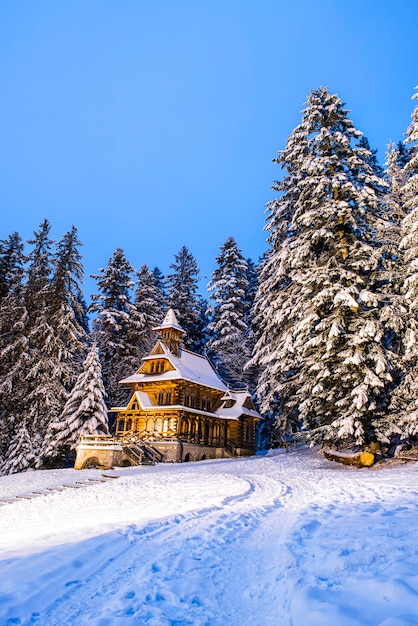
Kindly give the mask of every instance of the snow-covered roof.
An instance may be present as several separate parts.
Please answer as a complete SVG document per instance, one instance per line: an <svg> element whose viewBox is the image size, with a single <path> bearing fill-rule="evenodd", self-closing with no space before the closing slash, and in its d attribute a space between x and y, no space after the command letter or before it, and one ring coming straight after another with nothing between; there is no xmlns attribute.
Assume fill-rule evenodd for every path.
<svg viewBox="0 0 418 626"><path fill-rule="evenodd" d="M149 397L148 393L137 391L136 391L134 395L134 398L139 402L140 406L144 409L148 409L153 407L154 406L151 401Z"/></svg>
<svg viewBox="0 0 418 626"><path fill-rule="evenodd" d="M247 391L240 391L236 392L230 390L223 396L222 400L231 400L235 403L230 407L220 406L215 412L215 414L222 418L231 419L238 419L242 414L256 419L263 419L261 415L254 409L248 408L244 406L247 399L251 399L251 394Z"/></svg>
<svg viewBox="0 0 418 626"><path fill-rule="evenodd" d="M120 381L123 384L132 384L141 382L179 380L183 379L193 383L225 392L227 387L214 370L208 360L204 357L193 352L180 348L179 357L169 351L164 342L160 340L159 342L164 351L163 355L159 354L151 356L145 357L147 361L153 358L157 359L163 357L167 359L174 369L163 372L150 374L146 373L140 371L127 378Z"/></svg>
<svg viewBox="0 0 418 626"><path fill-rule="evenodd" d="M234 406L227 408L222 406L213 412L211 411L198 409L184 405L157 405L152 404L151 400L147 392L136 391L132 397L127 407L118 407L119 412L125 411L132 402L132 400L137 400L142 410L147 411L160 410L162 406L166 409L176 410L180 410L208 416L231 420L237 420L243 415L257 419L263 419L261 415L254 409L250 409L244 406L247 399L252 397L248 392L234 392L228 391L228 399L234 401Z"/></svg>
<svg viewBox="0 0 418 626"><path fill-rule="evenodd" d="M173 328L186 335L186 332L180 325L176 317L174 310L170 308L167 313L161 325L158 326L152 329L156 331L165 330L171 328Z"/></svg>
<svg viewBox="0 0 418 626"><path fill-rule="evenodd" d="M251 396L246 392L238 393L231 392L231 397L237 400L235 404L232 408L225 408L221 407L214 412L206 410L193 408L185 405L156 405L152 404L149 395L145 392L136 391L132 397L127 407L119 407L118 412L126 411L133 400L137 400L142 410L147 411L160 411L163 406L165 410L168 409L175 411L181 410L186 412L224 419L237 421L241 415L246 415L251 417L260 419L261 417L256 411L247 408L243 406L246 399Z"/></svg>

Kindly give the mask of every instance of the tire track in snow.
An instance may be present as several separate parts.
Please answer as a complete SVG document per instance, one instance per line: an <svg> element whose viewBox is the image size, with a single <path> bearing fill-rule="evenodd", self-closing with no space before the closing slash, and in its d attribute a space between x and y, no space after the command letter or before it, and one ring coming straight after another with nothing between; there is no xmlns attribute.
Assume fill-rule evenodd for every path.
<svg viewBox="0 0 418 626"><path fill-rule="evenodd" d="M157 626L177 624L224 626L226 619L239 624L240 596L242 590L259 601L262 596L276 604L276 617L282 606L285 614L289 602L285 578L272 566L271 582L263 587L254 589L254 568L262 569L268 567L268 555L262 552L274 536L274 549L284 552L283 571L292 566L292 561L284 547L289 530L300 510L301 492L307 493L306 484L313 484L306 478L293 475L290 487L285 462L280 469L285 479L278 476L270 477L272 462L266 459L264 463L259 461L257 475L245 472L238 474L248 487L240 493L224 499L223 504L184 515L178 515L165 522L157 522L140 529L131 526L121 534L129 544L119 554L108 557L105 564L83 581L74 581L74 585L51 605L41 622L47 626L62 626L62 614L67 615L67 625L88 623L99 626L111 626L115 618L120 625L144 623ZM222 589L222 579L231 577L231 567L236 573L237 586ZM259 624L259 614L246 617L246 624ZM154 542L158 543L158 561L154 557ZM276 601L279 589L282 593L280 601ZM219 606L227 607L219 616ZM299 505L294 505L295 495ZM253 554L250 562L247 554ZM87 605L89 615L85 615Z"/></svg>
<svg viewBox="0 0 418 626"><path fill-rule="evenodd" d="M221 506L217 506L184 515L178 515L163 523L154 523L138 530L132 526L124 531L124 537L129 543L122 553L107 560L104 566L82 582L76 583L66 594L51 605L42 620L45 626L62 625L61 615L68 615L68 625L87 623L100 625L111 624L115 617L121 623L144 623L162 626L184 619L185 614L192 616L192 625L215 623L218 603L215 590L230 553L236 549L239 542L249 537L266 514L281 507L288 494L286 487L266 478L257 481L243 473L239 477L246 482L247 488L238 494L225 498ZM154 548L157 541L159 558L155 561ZM89 617L83 616L85 605L89 605Z"/></svg>
<svg viewBox="0 0 418 626"><path fill-rule="evenodd" d="M343 559L353 571L362 549L371 555L366 539L353 551L340 555L335 552L341 543L337 528L351 511L358 521L364 514L369 532L375 529L373 516L387 527L396 508L397 493L401 490L403 499L408 488L403 488L401 472L395 484L382 480L382 471L335 468L315 454L299 451L295 454L211 463L175 468L156 468L155 486L170 498L170 489L183 482L183 494L187 498L187 489L204 489L206 482L211 500L205 508L202 496L198 508L173 514L141 526L129 523L112 532L74 545L74 555L71 546L50 549L48 568L43 568L41 584L38 589L44 608L38 615L32 613L36 598L31 589L22 589L21 602L9 616L21 620L20 624L38 624L42 626L139 626L242 626L299 626L308 622L298 613L297 602L306 607L306 594L311 588L318 593L329 583L321 579L323 562L330 569L334 559ZM134 487L134 483L118 484L117 502ZM411 492L411 509L401 514L412 518L418 494ZM376 571L381 573L390 561L375 561ZM404 523L399 532L399 556L402 556L402 533L408 530ZM221 498L212 498L218 482ZM331 540L329 562L325 545ZM387 508L388 518L380 517ZM147 473L140 477L147 483ZM318 553L314 550L317 545L322 546Z"/></svg>

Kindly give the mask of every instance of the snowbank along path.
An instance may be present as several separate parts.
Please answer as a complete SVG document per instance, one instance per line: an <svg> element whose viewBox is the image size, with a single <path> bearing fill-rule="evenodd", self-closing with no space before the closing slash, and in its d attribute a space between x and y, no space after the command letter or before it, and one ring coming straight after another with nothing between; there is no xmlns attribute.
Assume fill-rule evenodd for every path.
<svg viewBox="0 0 418 626"><path fill-rule="evenodd" d="M358 470L329 463L314 451L299 451L290 453L236 460L207 461L193 464L132 468L110 472L64 470L28 473L0 478L0 625L83 626L140 626L317 626L406 626L418 623L418 464Z"/></svg>

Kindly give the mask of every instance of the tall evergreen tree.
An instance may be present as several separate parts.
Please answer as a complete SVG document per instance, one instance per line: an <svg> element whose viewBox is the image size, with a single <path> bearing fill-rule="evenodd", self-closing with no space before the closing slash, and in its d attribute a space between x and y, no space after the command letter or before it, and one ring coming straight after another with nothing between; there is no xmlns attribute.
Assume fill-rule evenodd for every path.
<svg viewBox="0 0 418 626"><path fill-rule="evenodd" d="M250 356L254 351L258 335L255 323L253 317L253 312L255 299L258 287L260 266L255 264L249 257L247 260L247 280L248 284L245 299L245 320L247 327L247 343ZM247 362L246 367L246 378L248 382L248 386L251 393L254 394L257 386L258 379L260 372L258 367L254 365L250 367Z"/></svg>
<svg viewBox="0 0 418 626"><path fill-rule="evenodd" d="M166 280L161 270L157 267L153 268L152 272L154 279L154 283L156 291L156 296L157 302L161 310L161 319L163 319L163 314L167 311L168 307L168 296L166 292L166 286L165 288Z"/></svg>
<svg viewBox="0 0 418 626"><path fill-rule="evenodd" d="M50 423L44 442L42 450L42 457L45 464L65 464L71 455L71 451L75 449L81 435L90 434L108 434L107 410L105 402L105 392L103 384L98 349L94 343L90 349L84 362L83 367L60 415L56 421Z"/></svg>
<svg viewBox="0 0 418 626"><path fill-rule="evenodd" d="M359 149L359 153L361 153L361 150L364 150L364 154L363 154L365 161L370 167L373 173L378 177L382 178L384 175L384 171L383 167L379 163L377 157L377 149L372 149L370 145L369 140L364 135L360 137L357 145Z"/></svg>
<svg viewBox="0 0 418 626"><path fill-rule="evenodd" d="M186 347L194 351L201 341L201 330L199 322L199 318L203 303L202 299L198 294L198 288L199 270L195 258L184 245L176 256L175 254L175 262L169 266L174 271L167 276L167 283L168 300L169 306L175 310L179 322L186 332L185 343Z"/></svg>
<svg viewBox="0 0 418 626"><path fill-rule="evenodd" d="M23 244L18 234L14 232L8 239L0 243L0 282L2 286L2 293L0 311L0 395L1 399L0 414L0 461L4 457L21 421L20 416L24 415L23 407L27 389L25 378L28 362L27 358L28 342L28 326L29 322L24 293L25 258Z"/></svg>
<svg viewBox="0 0 418 626"><path fill-rule="evenodd" d="M392 400L387 419L388 425L386 433L387 441L391 441L393 437L404 440L408 440L412 437L418 437L418 290L418 104L412 114L412 121L407 130L405 142L408 149L406 158L400 149L396 153L396 161L393 157L391 162L392 170L392 193L397 211L402 216L400 250L402 257L402 274L404 278L401 291L408 314L403 338L402 365L403 377L399 385L392 394ZM413 97L418 100L418 90Z"/></svg>
<svg viewBox="0 0 418 626"><path fill-rule="evenodd" d="M200 310L196 325L195 338L192 347L193 351L202 355L207 355L207 347L212 336L212 333L209 327L212 320L210 313L210 307L207 299L200 299Z"/></svg>
<svg viewBox="0 0 418 626"><path fill-rule="evenodd" d="M132 278L134 270L126 258L124 252L121 248L117 248L109 260L106 268L100 268L100 274L92 276L97 280L100 293L92 296L92 303L89 310L97 315L93 322L93 337L99 348L103 373L103 380L108 399L108 406L120 405L126 398L126 390L121 388L119 381L133 372L138 367L138 356L137 347L141 334L140 320L136 315L136 310L131 300L131 294L134 284Z"/></svg>
<svg viewBox="0 0 418 626"><path fill-rule="evenodd" d="M74 226L59 240L54 257L52 283L54 298L51 312L55 322L56 331L60 337L69 355L70 365L73 371L69 374L74 380L74 372L77 377L81 357L85 351L87 336L85 325L86 310L81 286L84 278L84 269L82 263L82 257L78 249L82 245L77 236L77 230Z"/></svg>
<svg viewBox="0 0 418 626"><path fill-rule="evenodd" d="M137 282L134 303L136 308L141 330L140 338L138 347L139 353L139 359L150 352L157 339L157 335L153 329L159 325L161 321L164 309L163 299L164 295L160 278L155 272L151 272L145 263L137 274Z"/></svg>
<svg viewBox="0 0 418 626"><path fill-rule="evenodd" d="M28 258L29 265L28 270L27 293L28 310L36 325L36 315L43 306L44 301L51 297L50 291L50 287L52 271L52 246L54 242L50 237L51 224L46 218L40 225L38 230L34 232L34 238L27 242L33 246Z"/></svg>
<svg viewBox="0 0 418 626"><path fill-rule="evenodd" d="M30 320L29 347L30 362L27 377L30 390L27 396L29 422L35 454L39 453L50 422L54 422L62 410L68 394L79 372L86 342L86 334L78 319L81 314L79 300L82 296L80 284L83 276L77 231L74 227L59 240L54 254L50 254L49 223L45 220L32 242L34 246L30 259L27 302Z"/></svg>
<svg viewBox="0 0 418 626"><path fill-rule="evenodd" d="M24 247L23 241L18 233L14 232L5 240L0 240L0 301L8 294L10 290L14 290L16 286L21 284L25 273L24 264L25 264Z"/></svg>
<svg viewBox="0 0 418 626"><path fill-rule="evenodd" d="M55 331L62 343L62 361L68 369L68 374L63 379L68 378L68 386L72 386L79 372L83 355L86 349L87 335L85 327L85 317L86 313L81 284L84 276L84 271L81 255L79 251L81 244L77 236L77 229L73 226L60 240L57 244L53 264L53 274L51 282L54 297L52 301L51 312L52 321Z"/></svg>
<svg viewBox="0 0 418 626"><path fill-rule="evenodd" d="M37 457L33 449L32 440L31 436L26 424L26 420L23 420L20 424L18 429L11 441L5 457L5 459L0 467L0 474L11 474L21 472L34 467Z"/></svg>
<svg viewBox="0 0 418 626"><path fill-rule="evenodd" d="M216 258L217 266L208 285L208 289L212 296L212 304L209 310L213 320L209 325L209 329L212 333L212 337L208 345L213 360L223 378L233 387L241 387L247 384L244 367L249 358L248 339L248 327L246 323L246 298L248 294L248 265L236 243L234 237L228 237L220 249L220 253Z"/></svg>
<svg viewBox="0 0 418 626"><path fill-rule="evenodd" d="M51 282L53 267L52 241L49 237L51 226L48 220L44 220L29 242L33 247L29 254L28 279L26 286L26 303L29 319L27 365L26 374L27 392L24 399L23 412L31 437L34 454L38 456L49 422L59 414L66 399L67 392L66 387L70 382L65 364L62 359L62 343L58 336L53 322L54 294Z"/></svg>
<svg viewBox="0 0 418 626"><path fill-rule="evenodd" d="M261 273L256 305L257 325L262 331L252 362L264 367L258 388L262 410L277 415L282 432L296 428L300 422L311 434L330 437L334 440L361 443L378 436L376 418L387 405L392 378L391 352L387 348L387 324L382 323L385 295L380 292L376 277L382 261L382 243L379 239L379 223L382 213L381 200L385 184L378 178L370 165L370 153L363 147L357 149L353 143L361 134L352 124L340 99L322 87L309 94L301 125L290 136L286 146L275 161L288 171L283 180L274 186L283 195L269 205L269 241L271 248Z"/></svg>

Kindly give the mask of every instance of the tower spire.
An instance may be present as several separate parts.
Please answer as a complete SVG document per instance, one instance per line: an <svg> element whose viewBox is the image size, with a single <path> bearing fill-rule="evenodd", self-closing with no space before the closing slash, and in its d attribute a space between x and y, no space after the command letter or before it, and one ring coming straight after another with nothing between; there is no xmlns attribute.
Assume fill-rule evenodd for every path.
<svg viewBox="0 0 418 626"><path fill-rule="evenodd" d="M176 317L174 310L170 308L167 313L161 325L152 329L158 332L163 343L166 345L170 352L178 356L180 355L180 344L182 335L186 335L186 332L180 325Z"/></svg>

